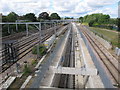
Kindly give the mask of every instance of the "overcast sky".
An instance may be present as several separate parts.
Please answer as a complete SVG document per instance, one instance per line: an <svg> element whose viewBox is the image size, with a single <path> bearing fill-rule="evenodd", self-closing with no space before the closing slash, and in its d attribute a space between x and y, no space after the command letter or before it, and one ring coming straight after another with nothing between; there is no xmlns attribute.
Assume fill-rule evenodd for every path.
<svg viewBox="0 0 120 90"><path fill-rule="evenodd" d="M69 16L70 17L78 17L83 16L88 14L97 13L101 13L108 14L113 18L119 17L118 16L118 1L120 0L0 0L0 11L3 15L7 15L8 13L12 11L15 12L20 15L23 15L27 13L35 13L37 17L41 12L45 11L49 13L53 13L54 12L58 13L61 17Z"/></svg>

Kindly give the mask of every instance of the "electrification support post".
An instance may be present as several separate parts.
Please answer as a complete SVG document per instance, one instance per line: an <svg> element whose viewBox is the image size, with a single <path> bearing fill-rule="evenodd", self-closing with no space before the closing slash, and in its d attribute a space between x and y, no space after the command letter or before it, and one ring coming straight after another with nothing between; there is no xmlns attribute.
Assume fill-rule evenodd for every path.
<svg viewBox="0 0 120 90"><path fill-rule="evenodd" d="M44 23L45 29L46 31L46 22Z"/></svg>
<svg viewBox="0 0 120 90"><path fill-rule="evenodd" d="M37 58L41 57L40 56L40 50L39 49L40 43L38 43L37 48Z"/></svg>
<svg viewBox="0 0 120 90"><path fill-rule="evenodd" d="M16 31L18 31L18 27L17 22L16 20Z"/></svg>
<svg viewBox="0 0 120 90"><path fill-rule="evenodd" d="M39 41L41 45L41 23L39 23Z"/></svg>
<svg viewBox="0 0 120 90"><path fill-rule="evenodd" d="M40 58L40 52L39 48L41 43L41 23L39 23L39 37L38 35L39 42L37 46L37 58Z"/></svg>
<svg viewBox="0 0 120 90"><path fill-rule="evenodd" d="M54 22L52 22L52 28L54 28Z"/></svg>
<svg viewBox="0 0 120 90"><path fill-rule="evenodd" d="M55 26L58 26L58 22L57 20L57 25Z"/></svg>
<svg viewBox="0 0 120 90"><path fill-rule="evenodd" d="M56 36L56 23L54 21L54 28L55 38Z"/></svg>
<svg viewBox="0 0 120 90"><path fill-rule="evenodd" d="M52 29L52 22L50 24Z"/></svg>
<svg viewBox="0 0 120 90"><path fill-rule="evenodd" d="M9 23L8 26L8 33L10 33L9 27Z"/></svg>
<svg viewBox="0 0 120 90"><path fill-rule="evenodd" d="M26 22L26 36L28 36L28 24Z"/></svg>
<svg viewBox="0 0 120 90"><path fill-rule="evenodd" d="M19 67L18 69L19 65L20 64L16 63L16 71L18 75L19 73Z"/></svg>
<svg viewBox="0 0 120 90"><path fill-rule="evenodd" d="M46 22L46 27L48 24L47 30L46 28L46 33L49 33L49 23Z"/></svg>

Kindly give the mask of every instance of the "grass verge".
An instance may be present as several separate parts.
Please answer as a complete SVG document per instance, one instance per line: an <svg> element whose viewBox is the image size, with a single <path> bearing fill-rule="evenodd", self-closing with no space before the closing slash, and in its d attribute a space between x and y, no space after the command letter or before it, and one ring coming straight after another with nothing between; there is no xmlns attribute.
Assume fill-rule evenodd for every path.
<svg viewBox="0 0 120 90"><path fill-rule="evenodd" d="M94 27L90 27L91 31L95 32L93 31L97 32L102 35L108 38L108 41L112 43L114 49L115 46L116 47L120 47L120 43L118 43L118 33L114 32L108 31L104 29Z"/></svg>

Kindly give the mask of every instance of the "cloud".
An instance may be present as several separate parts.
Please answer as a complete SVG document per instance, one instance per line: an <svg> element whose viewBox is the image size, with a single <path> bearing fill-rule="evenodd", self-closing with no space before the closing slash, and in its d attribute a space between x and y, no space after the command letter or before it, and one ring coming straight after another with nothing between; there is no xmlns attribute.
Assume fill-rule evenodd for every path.
<svg viewBox="0 0 120 90"><path fill-rule="evenodd" d="M58 0L60 1L56 0L53 0L52 5L52 6L54 9L55 10L62 12L69 11L73 10L77 4L80 0Z"/></svg>
<svg viewBox="0 0 120 90"><path fill-rule="evenodd" d="M77 5L74 10L74 11L71 12L79 13L83 14L81 13L87 13L88 11L92 11L92 9L89 5L88 7L88 4L84 2L81 2L78 4Z"/></svg>
<svg viewBox="0 0 120 90"><path fill-rule="evenodd" d="M107 8L103 8L97 9L93 11L87 13L87 14L91 14L98 13L108 14L113 17L113 18L118 17L118 10L116 6L116 8L108 7Z"/></svg>
<svg viewBox="0 0 120 90"><path fill-rule="evenodd" d="M118 16L120 19L120 2L119 0L118 9Z"/></svg>
<svg viewBox="0 0 120 90"><path fill-rule="evenodd" d="M49 9L50 5L50 0L33 0L35 1L31 0L2 0L1 4L1 8L0 11L4 13L2 14L9 14L7 13L13 11L21 15L31 12L37 14L43 11L44 10L45 10Z"/></svg>
<svg viewBox="0 0 120 90"><path fill-rule="evenodd" d="M100 13L98 12L109 14L113 17L116 17L117 15L117 10L114 10L118 8L111 5L118 4L116 3L120 0L1 0L0 11L1 12L6 15L10 12L13 11L20 15L23 15L27 13L35 13L38 17L38 14L44 11L51 12L49 13L56 12L61 15L59 16L65 17L63 16L77 17L88 14L93 13Z"/></svg>
<svg viewBox="0 0 120 90"><path fill-rule="evenodd" d="M85 1L88 5L88 6L96 8L99 7L97 8L101 7L105 7L104 6L113 4L117 2L117 0L85 0Z"/></svg>

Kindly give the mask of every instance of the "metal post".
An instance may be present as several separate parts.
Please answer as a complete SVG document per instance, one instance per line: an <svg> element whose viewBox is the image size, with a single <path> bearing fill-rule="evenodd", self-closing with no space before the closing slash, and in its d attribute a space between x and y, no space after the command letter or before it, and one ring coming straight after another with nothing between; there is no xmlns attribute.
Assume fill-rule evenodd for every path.
<svg viewBox="0 0 120 90"><path fill-rule="evenodd" d="M51 23L51 29L52 27L52 21Z"/></svg>
<svg viewBox="0 0 120 90"><path fill-rule="evenodd" d="M9 23L8 26L8 33L10 33L9 27Z"/></svg>
<svg viewBox="0 0 120 90"><path fill-rule="evenodd" d="M39 42L37 46L37 58L40 58L40 52L39 47L41 43L41 23L39 23L39 37L38 35Z"/></svg>
<svg viewBox="0 0 120 90"><path fill-rule="evenodd" d="M19 65L20 64L16 63L16 71L18 75L19 73L19 67L18 69Z"/></svg>
<svg viewBox="0 0 120 90"><path fill-rule="evenodd" d="M26 36L28 36L28 24L26 22Z"/></svg>
<svg viewBox="0 0 120 90"><path fill-rule="evenodd" d="M18 31L17 21L16 24L16 31Z"/></svg>
<svg viewBox="0 0 120 90"><path fill-rule="evenodd" d="M39 35L40 45L41 43L41 23L39 23Z"/></svg>
<svg viewBox="0 0 120 90"><path fill-rule="evenodd" d="M55 38L56 36L56 25L54 21L54 26Z"/></svg>
<svg viewBox="0 0 120 90"><path fill-rule="evenodd" d="M44 24L45 27L45 31L46 29L46 23L44 23L45 25Z"/></svg>
<svg viewBox="0 0 120 90"><path fill-rule="evenodd" d="M57 20L57 25L55 26L58 26L58 22Z"/></svg>
<svg viewBox="0 0 120 90"><path fill-rule="evenodd" d="M52 27L54 27L54 24L53 26L54 22L52 22Z"/></svg>
<svg viewBox="0 0 120 90"><path fill-rule="evenodd" d="M45 30L47 30L46 33L49 33L49 23L46 23L46 27L48 25L47 29Z"/></svg>
<svg viewBox="0 0 120 90"><path fill-rule="evenodd" d="M38 44L37 47L37 58L41 57L40 56L40 52L39 47L40 44Z"/></svg>

